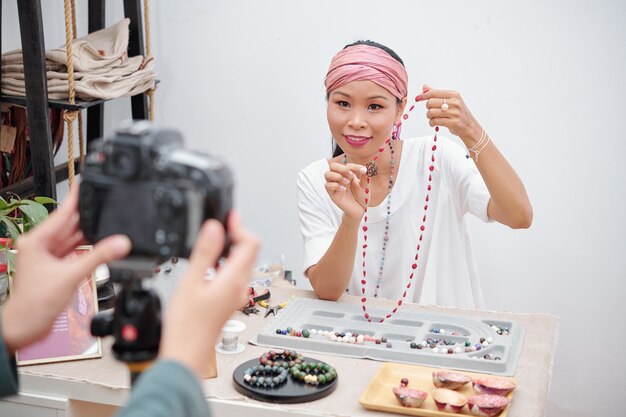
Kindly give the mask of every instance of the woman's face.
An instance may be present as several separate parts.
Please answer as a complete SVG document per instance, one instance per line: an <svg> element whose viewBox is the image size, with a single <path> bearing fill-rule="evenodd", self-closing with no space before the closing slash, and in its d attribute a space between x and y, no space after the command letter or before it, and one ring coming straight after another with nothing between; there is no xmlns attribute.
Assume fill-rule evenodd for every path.
<svg viewBox="0 0 626 417"><path fill-rule="evenodd" d="M400 120L406 102L406 98L399 105L396 98L387 90L372 81L353 81L330 92L327 107L327 118L332 135L342 149L356 162L369 162L377 151L391 135L393 124Z"/></svg>

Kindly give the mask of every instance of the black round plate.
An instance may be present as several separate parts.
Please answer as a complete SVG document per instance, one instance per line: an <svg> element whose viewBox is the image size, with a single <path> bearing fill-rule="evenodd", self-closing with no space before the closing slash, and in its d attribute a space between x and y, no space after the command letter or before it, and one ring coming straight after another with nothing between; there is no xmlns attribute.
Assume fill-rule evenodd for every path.
<svg viewBox="0 0 626 417"><path fill-rule="evenodd" d="M275 388L253 386L244 382L243 376L246 369L259 364L259 359L255 358L247 361L239 365L233 372L233 380L235 389L241 394L260 401L276 403L300 403L312 401L322 398L330 394L336 389L337 385L338 377L329 383L315 386L294 380L290 375L286 382ZM322 362L305 356L302 361L311 362Z"/></svg>

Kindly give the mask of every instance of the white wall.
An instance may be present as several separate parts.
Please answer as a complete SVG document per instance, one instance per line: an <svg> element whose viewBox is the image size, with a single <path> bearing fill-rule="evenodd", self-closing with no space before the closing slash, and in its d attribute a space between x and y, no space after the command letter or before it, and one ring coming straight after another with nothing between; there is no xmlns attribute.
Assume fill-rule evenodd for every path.
<svg viewBox="0 0 626 417"><path fill-rule="evenodd" d="M412 94L417 93L422 83L460 91L477 117L523 179L533 203L535 219L530 231L513 231L499 225L485 225L470 219L473 242L489 309L554 314L562 318L547 416L554 417L586 417L619 414L618 400L626 388L624 344L626 259L625 228L626 196L626 124L624 98L626 94L626 3L619 1L447 1L435 2L362 0L334 1L247 0L215 1L152 1L153 48L158 60L160 84L157 95L157 123L182 129L189 146L225 156L235 170L237 179L237 203L247 224L264 239L263 258L285 254L287 265L304 285L301 275L302 249L295 204L295 176L300 168L330 153L330 136L325 119L323 80L330 58L341 46L363 37L390 45L406 61ZM48 46L63 44L61 0L44 4ZM3 50L19 45L18 36L9 21L16 21L15 5L4 3ZM106 120L111 124L129 114L128 100L107 104ZM403 131L404 135L431 133L425 118L412 118ZM121 2L108 2L108 24L123 16Z"/></svg>

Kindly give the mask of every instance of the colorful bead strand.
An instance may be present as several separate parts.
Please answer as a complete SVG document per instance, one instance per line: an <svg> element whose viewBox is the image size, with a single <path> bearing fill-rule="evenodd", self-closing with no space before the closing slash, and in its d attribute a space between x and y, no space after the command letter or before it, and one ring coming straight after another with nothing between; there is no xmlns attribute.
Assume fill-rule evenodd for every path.
<svg viewBox="0 0 626 417"><path fill-rule="evenodd" d="M418 267L419 253L423 239L423 234L426 228L427 212L430 193L432 189L432 173L434 169L435 158L434 154L437 148L437 135L434 134L431 158L431 162L427 179L427 190L425 199L424 212L419 230L419 237L414 258L411 266L412 270L408 282L401 298L396 302L397 306L388 314L378 321L381 323L395 314L406 298L407 292L411 286L415 271ZM364 315L368 322L372 322L366 306L367 298L365 294L366 290L367 278L366 265L367 233L368 229L367 224L367 213L369 204L370 196L369 190L372 178L368 176L365 192L365 205L364 222L362 227L363 233L362 258L363 276L361 280L362 288L362 295L361 302ZM375 163L384 149L382 146L374 157L372 162ZM409 118L409 114L404 114L402 119L406 120ZM384 239L388 237L388 227L389 223L387 223L387 227ZM391 138L388 138L384 144L390 144ZM435 132L439 132L439 127L435 126ZM415 106L413 104L408 112L413 110ZM388 205L388 211L390 214L390 205ZM380 286L380 279L376 286ZM419 101L419 97L416 97L416 101ZM381 273L379 278L383 278ZM377 290L374 295L377 296Z"/></svg>

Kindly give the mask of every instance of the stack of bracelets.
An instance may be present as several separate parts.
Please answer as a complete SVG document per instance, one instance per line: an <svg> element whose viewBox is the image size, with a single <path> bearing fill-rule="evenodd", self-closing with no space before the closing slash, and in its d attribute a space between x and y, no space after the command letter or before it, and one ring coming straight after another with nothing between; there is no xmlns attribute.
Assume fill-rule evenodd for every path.
<svg viewBox="0 0 626 417"><path fill-rule="evenodd" d="M285 383L290 373L296 379L312 385L322 385L328 383L337 378L337 373L335 369L327 364L316 362L303 362L302 355L292 350L276 351L272 350L263 354L259 359L259 365L249 368L244 371L243 381L256 387L273 388Z"/></svg>
<svg viewBox="0 0 626 417"><path fill-rule="evenodd" d="M273 365L281 366L288 369L302 362L302 355L294 351L287 350L281 351L276 351L272 350L265 353L259 358L260 365L264 365L275 366Z"/></svg>
<svg viewBox="0 0 626 417"><path fill-rule="evenodd" d="M243 378L246 383L260 387L268 387L273 388L282 384L287 380L290 368L302 362L302 355L294 351L284 350L286 351L276 351L272 350L263 354L259 359L259 365L246 369Z"/></svg>
<svg viewBox="0 0 626 417"><path fill-rule="evenodd" d="M244 381L249 384L259 387L268 387L273 388L282 384L285 382L288 376L288 370L281 366L258 365L247 369L244 373Z"/></svg>
<svg viewBox="0 0 626 417"><path fill-rule="evenodd" d="M318 362L301 362L303 363L294 365L290 370L290 374L295 378L308 384L315 385L322 385L328 383L337 378L337 373L335 369L327 364L325 364Z"/></svg>

